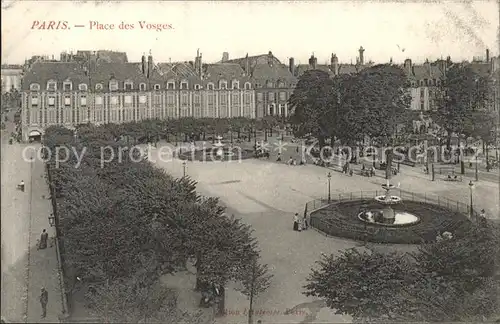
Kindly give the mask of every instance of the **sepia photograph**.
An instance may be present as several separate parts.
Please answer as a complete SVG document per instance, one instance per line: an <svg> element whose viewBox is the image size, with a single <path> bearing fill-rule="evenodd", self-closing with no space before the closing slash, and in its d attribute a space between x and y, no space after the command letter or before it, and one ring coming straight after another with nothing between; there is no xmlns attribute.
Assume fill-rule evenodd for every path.
<svg viewBox="0 0 500 324"><path fill-rule="evenodd" d="M2 0L1 109L1 323L178 323L189 324L412 323L500 323L500 2L492 0L436 1L69 1Z"/></svg>

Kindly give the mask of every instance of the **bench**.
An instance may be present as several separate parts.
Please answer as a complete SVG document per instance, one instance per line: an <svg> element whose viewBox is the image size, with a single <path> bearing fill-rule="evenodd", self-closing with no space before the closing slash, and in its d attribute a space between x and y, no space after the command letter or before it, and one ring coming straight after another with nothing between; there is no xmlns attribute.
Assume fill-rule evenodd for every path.
<svg viewBox="0 0 500 324"><path fill-rule="evenodd" d="M462 179L462 176L458 175L449 175L443 179L446 181L460 181L461 183Z"/></svg>
<svg viewBox="0 0 500 324"><path fill-rule="evenodd" d="M455 168L454 166L452 167L440 167L438 168L439 172L439 174L443 174L443 170L446 173L453 173L455 172Z"/></svg>

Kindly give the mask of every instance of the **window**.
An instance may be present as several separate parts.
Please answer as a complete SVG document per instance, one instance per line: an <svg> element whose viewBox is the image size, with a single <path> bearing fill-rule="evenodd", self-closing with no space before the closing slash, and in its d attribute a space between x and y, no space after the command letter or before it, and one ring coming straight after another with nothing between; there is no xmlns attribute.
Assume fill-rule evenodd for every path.
<svg viewBox="0 0 500 324"><path fill-rule="evenodd" d="M154 86L154 90L160 90L161 87L160 84L155 84Z"/></svg>
<svg viewBox="0 0 500 324"><path fill-rule="evenodd" d="M167 104L170 105L174 105L174 96L172 95L167 95Z"/></svg>
<svg viewBox="0 0 500 324"><path fill-rule="evenodd" d="M80 99L80 105L82 106L86 106L87 102L87 98L85 96L81 96Z"/></svg>
<svg viewBox="0 0 500 324"><path fill-rule="evenodd" d="M246 90L250 90L251 88L251 84L248 82L245 83L245 88Z"/></svg>
<svg viewBox="0 0 500 324"><path fill-rule="evenodd" d="M97 96L96 95L95 100L96 105L102 105L103 101L103 98L101 96Z"/></svg>
<svg viewBox="0 0 500 324"><path fill-rule="evenodd" d="M181 105L188 105L188 94L186 93L182 93L181 98Z"/></svg>
<svg viewBox="0 0 500 324"><path fill-rule="evenodd" d="M133 90L133 83L131 82L125 82L124 85L124 87L126 91L130 91Z"/></svg>
<svg viewBox="0 0 500 324"><path fill-rule="evenodd" d="M219 89L225 89L223 90L227 89L227 82L225 80L221 80L219 83Z"/></svg>
<svg viewBox="0 0 500 324"><path fill-rule="evenodd" d="M421 110L425 110L425 107L424 102L421 102L420 108Z"/></svg>
<svg viewBox="0 0 500 324"><path fill-rule="evenodd" d="M172 90L175 89L175 82L171 81L170 80L167 84L167 88L168 90Z"/></svg>
<svg viewBox="0 0 500 324"><path fill-rule="evenodd" d="M194 89L196 90L200 90L201 88L202 87L198 84L195 84Z"/></svg>
<svg viewBox="0 0 500 324"><path fill-rule="evenodd" d="M258 93L257 96L257 101L261 101L259 102L263 101L263 94L262 93Z"/></svg>
<svg viewBox="0 0 500 324"><path fill-rule="evenodd" d="M161 103L161 95L154 95L154 105L160 105Z"/></svg>
<svg viewBox="0 0 500 324"><path fill-rule="evenodd" d="M140 91L146 91L146 84L145 83L141 83L139 89L140 87Z"/></svg>
<svg viewBox="0 0 500 324"><path fill-rule="evenodd" d="M72 91L72 83L67 81L63 83L63 91L67 92L68 91Z"/></svg>
<svg viewBox="0 0 500 324"><path fill-rule="evenodd" d="M87 91L88 87L87 89L87 84L79 84L79 91Z"/></svg>
<svg viewBox="0 0 500 324"><path fill-rule="evenodd" d="M69 96L65 96L64 99L64 105L66 106L70 106L71 104L71 97Z"/></svg>
<svg viewBox="0 0 500 324"><path fill-rule="evenodd" d="M261 88L262 87L260 83L256 83L255 86L255 88Z"/></svg>
<svg viewBox="0 0 500 324"><path fill-rule="evenodd" d="M128 95L124 97L124 103L129 105L132 104L132 96Z"/></svg>
<svg viewBox="0 0 500 324"><path fill-rule="evenodd" d="M214 90L214 84L213 83L209 83L207 86L208 90Z"/></svg>
<svg viewBox="0 0 500 324"><path fill-rule="evenodd" d="M223 94L221 94L220 97L220 104L222 105L226 105L227 103L227 97L225 93Z"/></svg>
<svg viewBox="0 0 500 324"><path fill-rule="evenodd" d="M286 99L286 92L280 92L279 97L280 101L285 101Z"/></svg>
<svg viewBox="0 0 500 324"><path fill-rule="evenodd" d="M270 101L274 101L275 99L275 94L273 92L269 92L271 93L268 93L268 100Z"/></svg>
<svg viewBox="0 0 500 324"><path fill-rule="evenodd" d="M147 100L146 96L142 95L143 96L139 96L139 103L141 104L145 104L147 102L146 98Z"/></svg>
<svg viewBox="0 0 500 324"><path fill-rule="evenodd" d="M180 84L180 89L187 90L188 88L188 83L186 81L182 81Z"/></svg>
<svg viewBox="0 0 500 324"><path fill-rule="evenodd" d="M267 81L266 84L267 89L268 88L272 88L274 86L272 81Z"/></svg>
<svg viewBox="0 0 500 324"><path fill-rule="evenodd" d="M56 91L57 89L57 83L53 81L49 81L47 84L47 91Z"/></svg>
<svg viewBox="0 0 500 324"><path fill-rule="evenodd" d="M245 102L245 104L250 104L251 102L251 95L250 93L246 93L244 98Z"/></svg>
<svg viewBox="0 0 500 324"><path fill-rule="evenodd" d="M30 83L30 90L33 91L39 91L40 89L40 85L36 83L32 83L31 85Z"/></svg>
<svg viewBox="0 0 500 324"><path fill-rule="evenodd" d="M232 83L232 89L239 89L239 81L235 80L233 80Z"/></svg>
<svg viewBox="0 0 500 324"><path fill-rule="evenodd" d="M52 107L55 106L55 97L51 96L49 97L48 98L48 106Z"/></svg>
<svg viewBox="0 0 500 324"><path fill-rule="evenodd" d="M99 91L103 89L103 85L100 83L98 83L97 85L96 83L95 90L99 90Z"/></svg>
<svg viewBox="0 0 500 324"><path fill-rule="evenodd" d="M118 103L118 98L116 96L112 96L111 98L110 96L110 104L113 105L117 105Z"/></svg>
<svg viewBox="0 0 500 324"><path fill-rule="evenodd" d="M414 87L418 86L417 85L417 82L415 81L411 81L411 85Z"/></svg>
<svg viewBox="0 0 500 324"><path fill-rule="evenodd" d="M427 86L429 85L428 80L429 79L424 79L424 85Z"/></svg>
<svg viewBox="0 0 500 324"><path fill-rule="evenodd" d="M432 85L435 86L436 84L436 79L432 79Z"/></svg>
<svg viewBox="0 0 500 324"><path fill-rule="evenodd" d="M112 91L117 91L118 89L118 82L115 80L113 80L109 82L109 90Z"/></svg>
<svg viewBox="0 0 500 324"><path fill-rule="evenodd" d="M199 94L195 94L194 97L194 104L195 104L199 105L201 102L201 96Z"/></svg>
<svg viewBox="0 0 500 324"><path fill-rule="evenodd" d="M424 85L424 81L422 80L420 80L420 86L423 86Z"/></svg>
<svg viewBox="0 0 500 324"><path fill-rule="evenodd" d="M240 98L240 97L239 93L233 93L232 97L231 101L232 99L232 104L239 104Z"/></svg>
<svg viewBox="0 0 500 324"><path fill-rule="evenodd" d="M208 101L209 105L213 105L215 101L214 99L214 95L213 94L209 94L208 97Z"/></svg>
<svg viewBox="0 0 500 324"><path fill-rule="evenodd" d="M278 86L280 88L285 88L285 83L283 81L279 81Z"/></svg>
<svg viewBox="0 0 500 324"><path fill-rule="evenodd" d="M34 96L32 97L31 98L31 105L33 106L37 106L38 104L38 97Z"/></svg>

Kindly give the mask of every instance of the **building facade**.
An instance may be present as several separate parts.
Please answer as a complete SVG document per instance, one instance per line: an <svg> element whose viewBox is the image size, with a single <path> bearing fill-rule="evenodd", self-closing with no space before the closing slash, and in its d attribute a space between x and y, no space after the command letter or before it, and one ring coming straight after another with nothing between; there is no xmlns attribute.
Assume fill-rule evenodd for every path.
<svg viewBox="0 0 500 324"><path fill-rule="evenodd" d="M23 71L23 67L19 65L1 65L1 71L2 93L7 92L14 90L21 91L21 83Z"/></svg>
<svg viewBox="0 0 500 324"><path fill-rule="evenodd" d="M99 62L93 57L85 62L38 62L33 64L25 74L22 91L22 127L23 139L27 140L31 136L43 135L45 128L54 125L60 125L70 128L81 123L119 123L156 118L164 119L186 117L208 117L212 118L239 117L255 118L255 95L252 83L237 64L201 64L201 54L197 56L195 63L155 64L151 55L146 59L144 55L141 63Z"/></svg>

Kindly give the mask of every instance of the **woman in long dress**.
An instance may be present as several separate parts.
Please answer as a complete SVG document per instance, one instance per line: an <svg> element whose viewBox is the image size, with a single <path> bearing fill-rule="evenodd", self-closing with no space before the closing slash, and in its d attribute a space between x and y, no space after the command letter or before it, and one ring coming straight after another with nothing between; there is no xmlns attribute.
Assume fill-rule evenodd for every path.
<svg viewBox="0 0 500 324"><path fill-rule="evenodd" d="M299 229L299 217L297 212L294 217L294 221L293 228L294 231L298 231Z"/></svg>

